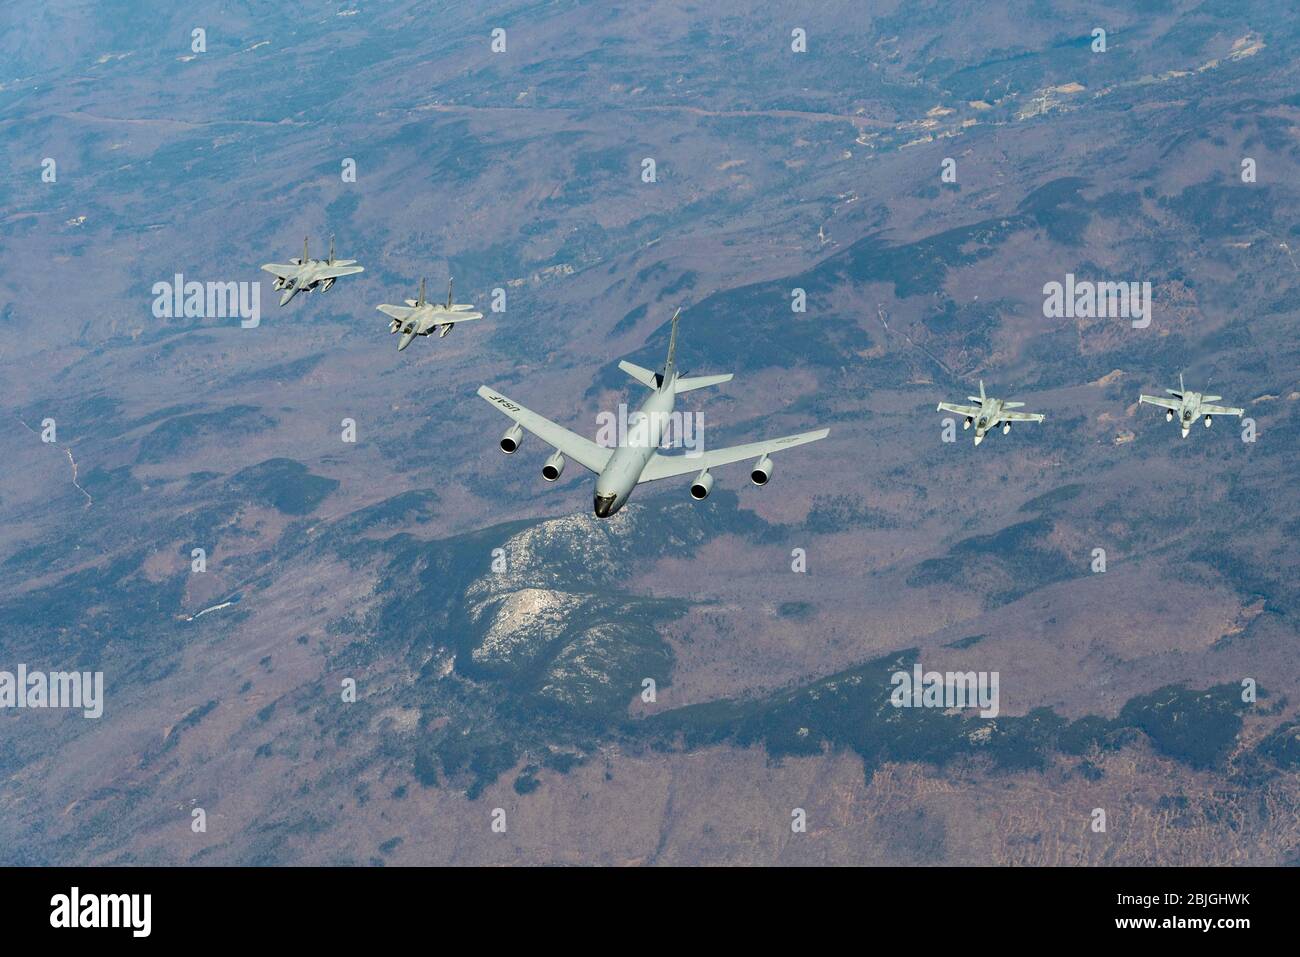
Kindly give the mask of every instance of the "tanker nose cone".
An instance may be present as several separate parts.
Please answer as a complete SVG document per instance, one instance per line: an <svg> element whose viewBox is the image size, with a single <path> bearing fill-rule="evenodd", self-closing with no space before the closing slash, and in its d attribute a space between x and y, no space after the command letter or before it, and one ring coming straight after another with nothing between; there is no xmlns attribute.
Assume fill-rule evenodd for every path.
<svg viewBox="0 0 1300 957"><path fill-rule="evenodd" d="M594 513L597 518L606 518L613 514L616 494L611 493L606 495L596 495L594 501Z"/></svg>

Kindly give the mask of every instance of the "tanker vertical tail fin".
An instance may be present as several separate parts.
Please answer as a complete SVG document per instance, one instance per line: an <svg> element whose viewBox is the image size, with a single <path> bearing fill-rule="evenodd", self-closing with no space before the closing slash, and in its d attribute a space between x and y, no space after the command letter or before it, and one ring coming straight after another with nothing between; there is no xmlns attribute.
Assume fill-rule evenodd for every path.
<svg viewBox="0 0 1300 957"><path fill-rule="evenodd" d="M661 388L670 384L676 375L675 360L676 343L680 311L680 306L672 315L669 346L661 381Z"/></svg>

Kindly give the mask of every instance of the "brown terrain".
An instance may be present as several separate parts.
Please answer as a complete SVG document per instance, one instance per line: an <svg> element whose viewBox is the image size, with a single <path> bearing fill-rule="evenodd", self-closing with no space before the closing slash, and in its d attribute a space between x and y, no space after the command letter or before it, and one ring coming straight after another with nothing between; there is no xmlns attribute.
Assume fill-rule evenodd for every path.
<svg viewBox="0 0 1300 957"><path fill-rule="evenodd" d="M18 14L0 41L0 484L0 670L103 670L105 712L0 711L0 862L12 864L1275 864L1300 862L1300 620L1296 294L1300 286L1300 25L1276 3L1009 3L605 4L325 7L291 21L254 6L140 4L128 14L64 0ZM708 503L691 503L684 480L645 485L613 520L591 518L591 476L574 463L554 487L540 480L543 443L532 437L508 460L495 447L506 421L473 394L482 382L588 436L600 411L640 399L616 361L661 364L672 309L683 306L678 358L688 375L735 371L734 382L682 398L714 447L829 425L829 439L781 455L765 489L724 467ZM152 285L165 280L259 281L258 265L298 255L304 233L367 268L281 309L267 280L256 329L229 317L156 318ZM928 669L1000 673L999 717L889 708L889 674L918 660ZM1044 318L1043 285L1066 277L1152 283L1152 321ZM448 275L485 319L397 352L375 305L442 288ZM1048 417L972 448L968 432L945 444L935 403L977 393L979 383ZM1137 395L1176 386L1179 372L1253 421L1256 442L1224 418L1185 439ZM207 24L207 52L189 49L195 25ZM808 53L791 52L793 28L807 30ZM1107 29L1107 52L1091 50L1093 26ZM206 548L207 571L191 573L193 547Z"/></svg>

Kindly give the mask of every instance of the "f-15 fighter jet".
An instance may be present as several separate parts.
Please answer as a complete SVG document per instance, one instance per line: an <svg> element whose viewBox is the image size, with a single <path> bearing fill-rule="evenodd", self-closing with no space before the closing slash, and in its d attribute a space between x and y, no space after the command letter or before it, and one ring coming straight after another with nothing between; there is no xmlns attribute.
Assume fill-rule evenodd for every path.
<svg viewBox="0 0 1300 957"><path fill-rule="evenodd" d="M285 306L297 293L317 289L328 290L338 278L363 272L365 268L356 264L357 260L340 260L335 258L334 241L331 236L329 256L326 260L311 259L308 250L308 240L305 236L302 259L291 259L289 264L265 264L260 268L277 277L273 288L286 290L280 300L280 306Z"/></svg>
<svg viewBox="0 0 1300 957"><path fill-rule="evenodd" d="M398 345L399 352L407 348L415 336L427 336L436 331L441 339L447 335L455 323L479 319L484 315L474 310L472 305L454 303L452 297L452 283L450 279L446 304L428 303L425 297L425 280L421 279L418 298L405 300L406 306L386 304L379 305L377 309L390 317L390 334L402 333Z"/></svg>

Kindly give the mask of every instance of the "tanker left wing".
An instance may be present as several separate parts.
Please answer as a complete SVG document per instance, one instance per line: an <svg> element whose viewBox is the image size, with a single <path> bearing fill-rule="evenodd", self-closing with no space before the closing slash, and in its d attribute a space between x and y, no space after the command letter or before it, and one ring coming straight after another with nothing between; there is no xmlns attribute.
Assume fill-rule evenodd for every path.
<svg viewBox="0 0 1300 957"><path fill-rule="evenodd" d="M761 463L771 453L791 448L825 438L829 433L829 428L742 445L707 451L699 455L679 454L666 456L657 453L647 464L640 477L638 484L646 482L698 472L752 458ZM756 485L766 484L766 477ZM765 465L770 469L770 459ZM763 471L765 477L770 471Z"/></svg>

